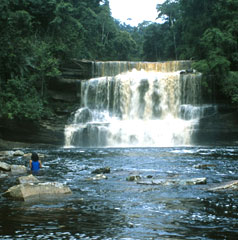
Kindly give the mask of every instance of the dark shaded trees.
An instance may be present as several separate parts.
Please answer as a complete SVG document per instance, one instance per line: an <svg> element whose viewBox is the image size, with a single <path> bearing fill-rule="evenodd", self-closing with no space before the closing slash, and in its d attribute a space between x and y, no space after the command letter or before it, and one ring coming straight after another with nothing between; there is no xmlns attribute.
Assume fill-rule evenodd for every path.
<svg viewBox="0 0 238 240"><path fill-rule="evenodd" d="M157 61L174 60L176 57L173 39L173 34L170 29L170 27L168 23L163 23L165 24L151 24L143 31L145 31L144 35L143 54L145 60L150 61Z"/></svg>
<svg viewBox="0 0 238 240"><path fill-rule="evenodd" d="M179 59L179 50L178 52L180 37L180 16L179 1L166 0L163 4L158 4L157 6L158 14L158 18L160 18L162 23L158 24L155 23L148 26L145 30L144 52L144 56L145 60L161 61L168 60L175 60Z"/></svg>
<svg viewBox="0 0 238 240"><path fill-rule="evenodd" d="M238 63L237 59L238 47L237 21L238 9L238 0L232 0L224 1L226 0L196 1L190 2L181 0L181 6L183 9L183 21L189 22L184 27L184 33L189 32L193 34L189 38L185 33L183 37L185 44L191 51L196 60L195 67L214 82L218 91L224 94L233 102L237 102L236 91L230 91L233 85L235 90L238 79L235 78L236 74L231 73L230 71L238 71ZM192 37L195 45L192 48ZM190 23L195 17L196 22Z"/></svg>
<svg viewBox="0 0 238 240"><path fill-rule="evenodd" d="M158 61L188 59L195 59L195 67L215 83L217 89L224 94L231 102L238 103L237 77L238 65L238 0L166 0L163 4L159 4L157 8L161 23L144 22L135 27L123 24L112 18L108 0L1 0L0 6L0 116L6 118L37 119L50 115L47 90L49 80L61 76L60 67L71 58L94 60L135 60Z"/></svg>
<svg viewBox="0 0 238 240"><path fill-rule="evenodd" d="M135 43L128 32L121 30L119 25L111 16L108 0L17 0L2 0L0 3L0 39L1 43L0 48L0 116L5 118L32 119L38 119L49 115L47 87L50 79L60 76L60 67L70 59L75 58L81 59L85 58L91 60L98 59L102 60L125 59L130 59L130 55L134 53Z"/></svg>
<svg viewBox="0 0 238 240"><path fill-rule="evenodd" d="M237 103L236 84L236 71L238 71L238 22L237 18L238 14L238 0L195 0L191 1L183 0L167 0L162 4L157 5L158 17L162 20L162 24L154 24L149 26L145 29L144 50L144 55L146 60L150 60L191 59L195 60L194 67L203 73L205 78L213 82L212 86L215 86L219 96L225 94L229 100ZM204 85L210 85L204 80ZM233 85L235 89L231 90Z"/></svg>

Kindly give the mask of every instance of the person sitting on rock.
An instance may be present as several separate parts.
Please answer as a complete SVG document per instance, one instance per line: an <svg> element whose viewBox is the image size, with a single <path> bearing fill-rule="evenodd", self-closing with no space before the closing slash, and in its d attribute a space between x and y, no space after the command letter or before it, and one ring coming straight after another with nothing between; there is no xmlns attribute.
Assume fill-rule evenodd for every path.
<svg viewBox="0 0 238 240"><path fill-rule="evenodd" d="M39 157L37 153L33 152L29 163L30 163L30 169L35 172L36 172L42 167L41 160L39 160Z"/></svg>

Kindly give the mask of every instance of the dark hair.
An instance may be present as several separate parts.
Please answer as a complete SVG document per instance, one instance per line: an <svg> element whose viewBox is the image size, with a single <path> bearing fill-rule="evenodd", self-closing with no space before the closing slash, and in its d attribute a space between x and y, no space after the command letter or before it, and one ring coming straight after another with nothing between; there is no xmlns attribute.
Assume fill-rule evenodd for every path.
<svg viewBox="0 0 238 240"><path fill-rule="evenodd" d="M33 152L31 158L33 161L38 161L39 159L39 157L37 153Z"/></svg>

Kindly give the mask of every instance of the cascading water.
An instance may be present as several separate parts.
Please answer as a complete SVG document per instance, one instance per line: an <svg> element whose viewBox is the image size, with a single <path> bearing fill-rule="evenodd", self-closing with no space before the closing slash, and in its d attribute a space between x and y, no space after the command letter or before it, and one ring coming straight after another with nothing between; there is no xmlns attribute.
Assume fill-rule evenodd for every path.
<svg viewBox="0 0 238 240"><path fill-rule="evenodd" d="M93 72L95 78L88 80L81 81L81 108L76 111L73 122L65 127L65 146L110 147L153 147L164 146L187 145L191 144L191 137L194 125L201 116L202 113L200 105L201 89L201 74L197 73L187 74L181 74L180 69L186 66L186 62L148 63L112 62L105 63L96 63Z"/></svg>

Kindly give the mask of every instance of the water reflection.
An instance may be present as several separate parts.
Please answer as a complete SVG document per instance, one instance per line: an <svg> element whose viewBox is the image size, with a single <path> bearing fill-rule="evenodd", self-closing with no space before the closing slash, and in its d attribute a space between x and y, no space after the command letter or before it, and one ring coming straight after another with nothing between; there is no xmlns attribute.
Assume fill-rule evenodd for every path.
<svg viewBox="0 0 238 240"><path fill-rule="evenodd" d="M238 178L238 148L219 148L193 147L181 148L139 148L89 149L85 148L36 150L47 155L43 162L43 168L38 178L42 181L58 181L66 184L73 190L73 195L65 199L49 200L38 202L21 202L0 198L0 231L1 239L130 239L202 239L206 240L215 239L236 239L238 232L238 193L234 191L222 192L211 192L207 190L210 186ZM207 185L183 185L179 184L163 185L142 185L127 181L127 177L134 174L139 175L145 180L149 176L155 179L169 180L202 177L207 177ZM93 170L110 165L111 173L107 174L108 179L97 181L88 180L92 175ZM0 179L2 192L13 185L17 184L17 176ZM211 163L212 167L204 168L197 168L193 166ZM25 164L24 159L18 158L14 160L14 164Z"/></svg>

